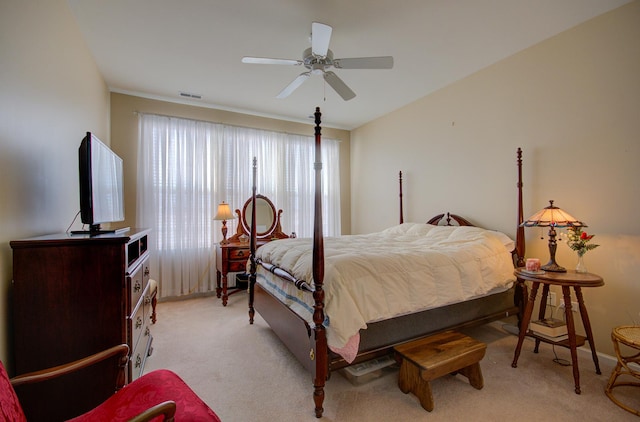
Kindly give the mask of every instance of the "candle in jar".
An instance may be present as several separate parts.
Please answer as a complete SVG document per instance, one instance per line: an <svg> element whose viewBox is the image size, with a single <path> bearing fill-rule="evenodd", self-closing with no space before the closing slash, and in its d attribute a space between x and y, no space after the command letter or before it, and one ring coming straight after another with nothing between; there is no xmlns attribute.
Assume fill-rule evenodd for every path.
<svg viewBox="0 0 640 422"><path fill-rule="evenodd" d="M526 261L526 270L530 271L534 271L536 272L540 270L540 265L541 267L540 260L537 258L528 258Z"/></svg>

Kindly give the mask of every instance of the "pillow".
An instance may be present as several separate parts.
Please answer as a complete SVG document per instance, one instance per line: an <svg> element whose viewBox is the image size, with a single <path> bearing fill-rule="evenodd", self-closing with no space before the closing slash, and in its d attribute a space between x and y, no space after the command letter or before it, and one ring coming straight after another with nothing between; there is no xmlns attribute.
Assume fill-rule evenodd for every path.
<svg viewBox="0 0 640 422"><path fill-rule="evenodd" d="M478 227L468 226L458 226L456 232L452 234L451 238L465 238L471 236L478 235L489 236L496 239L503 244L506 250L510 252L515 248L515 242L505 234L501 232L493 230L486 229Z"/></svg>

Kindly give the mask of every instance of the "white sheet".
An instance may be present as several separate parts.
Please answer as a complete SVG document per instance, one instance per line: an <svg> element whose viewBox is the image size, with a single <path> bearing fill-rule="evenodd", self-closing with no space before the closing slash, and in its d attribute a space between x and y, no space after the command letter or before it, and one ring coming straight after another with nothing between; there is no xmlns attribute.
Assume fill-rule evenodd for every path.
<svg viewBox="0 0 640 422"><path fill-rule="evenodd" d="M329 238L324 238L325 254L325 274L324 279L326 324L328 345L334 350L343 349L350 339L371 322L459 302L485 295L494 290L508 288L514 280L511 252L515 243L502 233L474 227L433 226L421 223L405 223L377 233ZM281 267L296 277L313 283L311 239L298 238L273 241L260 247L255 254L258 258ZM313 300L310 294L304 294L282 280L266 280L267 272L260 268L257 280L311 323L313 310Z"/></svg>

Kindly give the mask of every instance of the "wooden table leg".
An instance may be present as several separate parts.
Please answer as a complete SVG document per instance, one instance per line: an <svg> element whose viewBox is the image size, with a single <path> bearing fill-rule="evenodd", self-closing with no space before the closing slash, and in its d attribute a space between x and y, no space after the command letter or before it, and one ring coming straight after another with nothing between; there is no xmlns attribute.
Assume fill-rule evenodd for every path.
<svg viewBox="0 0 640 422"><path fill-rule="evenodd" d="M222 289L221 288L221 275L220 271L216 271L216 294L217 298L220 298Z"/></svg>
<svg viewBox="0 0 640 422"><path fill-rule="evenodd" d="M523 318L519 332L518 342L514 354L514 358L511 366L516 369L517 363L521 350L522 345L527 332L536 297L540 282L533 282L530 296L525 308Z"/></svg>
<svg viewBox="0 0 640 422"><path fill-rule="evenodd" d="M549 291L549 284L544 283L542 293L538 317L538 321L544 319L547 304L547 300ZM536 338L535 341L534 353L538 353L539 350L540 340Z"/></svg>
<svg viewBox="0 0 640 422"><path fill-rule="evenodd" d="M586 307L584 303L583 296L581 291L581 287L575 286L574 288L578 302L579 306L580 313L586 334L592 354L592 358L596 369L596 372L599 376L601 373L600 368L595 346L591 327Z"/></svg>
<svg viewBox="0 0 640 422"><path fill-rule="evenodd" d="M222 302L223 306L226 306L228 301L228 291L227 293L228 287L228 278L226 273L225 273L221 275L222 283Z"/></svg>
<svg viewBox="0 0 640 422"><path fill-rule="evenodd" d="M562 286L562 290L565 304L565 316L566 320L572 361L572 365L575 387L575 393L580 395L581 391L580 389L579 372L577 354L576 334L572 310L570 288L569 286Z"/></svg>

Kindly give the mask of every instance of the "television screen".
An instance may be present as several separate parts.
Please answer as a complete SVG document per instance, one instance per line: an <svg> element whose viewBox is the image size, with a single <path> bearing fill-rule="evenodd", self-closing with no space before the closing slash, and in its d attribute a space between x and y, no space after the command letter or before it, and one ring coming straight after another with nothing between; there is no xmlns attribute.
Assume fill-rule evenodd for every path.
<svg viewBox="0 0 640 422"><path fill-rule="evenodd" d="M102 232L100 224L120 221L124 221L123 160L89 131L86 136L82 141L79 150L80 202L81 222L90 226L89 233Z"/></svg>

